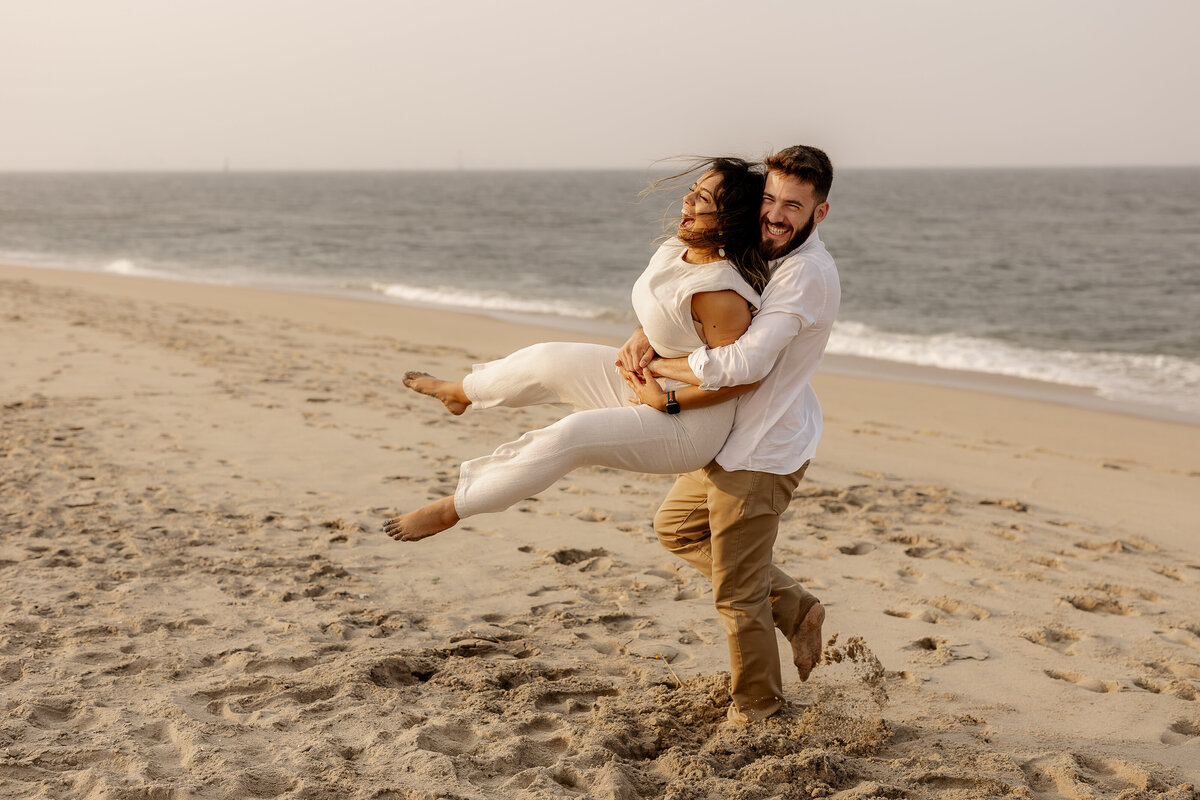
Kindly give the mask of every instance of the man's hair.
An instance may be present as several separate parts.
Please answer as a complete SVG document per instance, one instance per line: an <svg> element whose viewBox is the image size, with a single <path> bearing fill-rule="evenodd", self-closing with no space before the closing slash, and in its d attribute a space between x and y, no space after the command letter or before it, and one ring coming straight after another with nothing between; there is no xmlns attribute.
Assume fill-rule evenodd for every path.
<svg viewBox="0 0 1200 800"><path fill-rule="evenodd" d="M764 164L768 170L781 172L813 187L815 199L818 204L826 201L833 182L833 166L825 152L812 146L796 145L774 153L765 159Z"/></svg>

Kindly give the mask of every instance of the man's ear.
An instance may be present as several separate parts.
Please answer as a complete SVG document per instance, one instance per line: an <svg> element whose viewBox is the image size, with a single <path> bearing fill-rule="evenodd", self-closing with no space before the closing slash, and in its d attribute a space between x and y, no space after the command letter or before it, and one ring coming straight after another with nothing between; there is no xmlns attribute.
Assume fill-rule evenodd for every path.
<svg viewBox="0 0 1200 800"><path fill-rule="evenodd" d="M826 217L829 210L829 206L828 202L823 202L815 209L813 218L814 220L814 225L822 222Z"/></svg>

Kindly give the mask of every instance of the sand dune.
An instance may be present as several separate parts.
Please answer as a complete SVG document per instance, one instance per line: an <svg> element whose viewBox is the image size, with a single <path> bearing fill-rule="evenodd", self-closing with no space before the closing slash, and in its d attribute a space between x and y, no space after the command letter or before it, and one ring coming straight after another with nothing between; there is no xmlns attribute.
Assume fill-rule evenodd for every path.
<svg viewBox="0 0 1200 800"><path fill-rule="evenodd" d="M334 299L4 268L0 275L0 637L0 796L70 798L961 798L1197 798L1200 781L1200 585L1198 428L946 389L824 375L819 389L830 420L822 452L783 518L778 562L819 594L828 608L826 659L806 684L789 675L785 711L756 728L722 726L728 696L725 646L706 582L657 547L649 519L672 478L584 468L504 514L480 516L428 541L404 546L378 532L382 518L451 490L459 462L557 417L553 408L446 415L439 403L405 391L399 379L409 367L449 375L547 332L494 321Z"/></svg>

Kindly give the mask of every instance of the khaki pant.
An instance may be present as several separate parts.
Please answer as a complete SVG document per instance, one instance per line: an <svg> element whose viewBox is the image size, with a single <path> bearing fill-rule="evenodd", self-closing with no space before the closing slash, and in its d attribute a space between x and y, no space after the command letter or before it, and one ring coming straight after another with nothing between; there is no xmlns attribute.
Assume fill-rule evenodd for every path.
<svg viewBox="0 0 1200 800"><path fill-rule="evenodd" d="M784 476L752 471L726 471L714 462L701 469L680 475L654 518L655 530L663 546L690 563L712 580L714 601L725 628L730 653L732 706L728 717L737 722L757 721L777 711L783 703L781 674L775 628L789 638L817 600L771 562L779 521L807 468L808 461L796 472Z"/></svg>

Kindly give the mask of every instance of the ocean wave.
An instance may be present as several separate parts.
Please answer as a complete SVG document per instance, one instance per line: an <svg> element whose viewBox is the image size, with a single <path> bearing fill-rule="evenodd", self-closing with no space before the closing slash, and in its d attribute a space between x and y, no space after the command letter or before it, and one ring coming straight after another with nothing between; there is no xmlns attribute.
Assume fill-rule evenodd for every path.
<svg viewBox="0 0 1200 800"><path fill-rule="evenodd" d="M423 287L393 283L388 284L370 283L367 287L370 291L412 304L430 304L458 309L545 315L591 320L618 320L624 317L610 308L588 305L560 299L516 297L499 291L469 291L448 287ZM346 285L348 289L363 288L355 285Z"/></svg>
<svg viewBox="0 0 1200 800"><path fill-rule="evenodd" d="M106 273L134 277L145 277L161 279L182 280L182 276L170 272L137 266L134 262L128 259L117 259L104 265L102 271Z"/></svg>
<svg viewBox="0 0 1200 800"><path fill-rule="evenodd" d="M863 323L846 321L835 324L826 352L916 365L993 374L1092 389L1101 397L1109 400L1163 406L1200 414L1200 363L1173 356L1025 348L994 340L953 334L925 336L881 331Z"/></svg>

